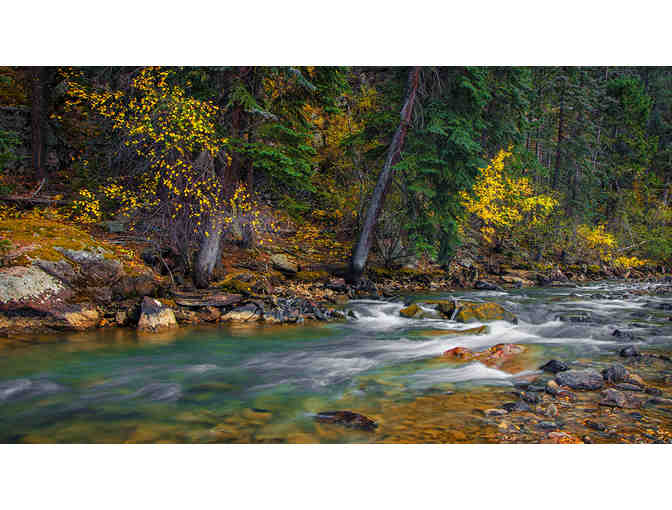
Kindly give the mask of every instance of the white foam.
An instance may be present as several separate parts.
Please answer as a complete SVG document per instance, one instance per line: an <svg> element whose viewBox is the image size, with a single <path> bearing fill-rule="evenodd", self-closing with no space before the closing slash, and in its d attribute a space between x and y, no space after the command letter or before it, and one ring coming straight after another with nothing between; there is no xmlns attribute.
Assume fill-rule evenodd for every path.
<svg viewBox="0 0 672 510"><path fill-rule="evenodd" d="M418 372L409 376L405 376L410 382L410 388L425 388L444 383L450 383L472 381L478 380L483 381L505 382L512 379L512 375L497 369L488 367L479 362L475 362L459 367L448 367L432 370L426 370Z"/></svg>

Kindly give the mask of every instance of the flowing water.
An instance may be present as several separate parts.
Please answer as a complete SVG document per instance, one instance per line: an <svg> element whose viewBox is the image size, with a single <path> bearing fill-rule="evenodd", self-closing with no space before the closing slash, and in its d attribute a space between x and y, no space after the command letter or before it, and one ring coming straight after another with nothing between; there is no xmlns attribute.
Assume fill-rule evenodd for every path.
<svg viewBox="0 0 672 510"><path fill-rule="evenodd" d="M490 322L487 335L443 335L435 330L473 328L476 324L460 324L444 319L405 319L398 314L408 297L389 302L368 300L353 301L346 306L358 318L328 325L233 327L185 329L143 337L130 330L106 330L44 338L21 345L0 342L0 442L323 442L492 441L488 424L472 411L492 404L493 396L538 373L537 366L551 358L570 361L596 359L633 343L647 349L672 347L671 297L667 295L636 295L634 289L655 290L655 284L603 283L574 288L545 288L451 293L456 298L498 302L518 316L519 323ZM511 364L496 369L477 362L453 363L437 359L444 351L458 345L478 350L500 343L524 344L529 348ZM381 424L375 432L351 430L338 425L315 423L315 412L345 409L366 414ZM635 336L613 337L615 328Z"/></svg>

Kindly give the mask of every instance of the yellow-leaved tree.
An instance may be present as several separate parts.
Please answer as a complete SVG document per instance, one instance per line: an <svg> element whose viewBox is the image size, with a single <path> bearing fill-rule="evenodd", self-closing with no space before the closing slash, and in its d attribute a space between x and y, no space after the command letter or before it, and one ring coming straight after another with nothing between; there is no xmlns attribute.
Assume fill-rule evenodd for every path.
<svg viewBox="0 0 672 510"><path fill-rule="evenodd" d="M462 191L460 194L461 202L469 214L465 220L474 224L489 245L500 246L504 239L509 238L520 241L524 238L529 238L530 232L544 223L558 203L556 199L547 194L537 193L528 179L524 177L517 178L508 176L505 167L505 160L513 155L510 150L501 150L486 167L480 169L471 192Z"/></svg>
<svg viewBox="0 0 672 510"><path fill-rule="evenodd" d="M71 110L87 110L102 119L119 142L118 152L125 151L134 168L111 180L99 190L107 199L119 204L118 213L131 218L137 231L171 246L183 259L186 266L197 270L204 248L212 252L205 258L211 266L217 258L219 241L224 230L238 227L243 223L253 229L260 226L258 215L246 190L230 172L231 160L227 152L228 140L221 133L219 106L211 101L190 96L176 77L174 71L157 67L147 67L140 70L126 89L113 91L87 86L82 78L72 71L64 71L68 90L67 107ZM88 217L99 215L100 207L84 203L97 200L90 191L84 190L77 205L80 211L88 213ZM207 267L203 282L206 286L212 270Z"/></svg>

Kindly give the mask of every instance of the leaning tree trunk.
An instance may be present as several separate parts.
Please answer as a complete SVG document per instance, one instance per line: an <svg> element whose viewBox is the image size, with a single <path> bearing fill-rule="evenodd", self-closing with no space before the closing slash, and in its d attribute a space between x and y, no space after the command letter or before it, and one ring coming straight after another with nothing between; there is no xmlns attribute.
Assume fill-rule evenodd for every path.
<svg viewBox="0 0 672 510"><path fill-rule="evenodd" d="M364 224L351 258L347 278L348 283L358 283L363 273L372 243L375 227L384 202L392 175L392 168L399 160L404 141L410 122L418 86L420 67L413 67L409 72L406 98L400 114L400 121L389 148L386 160L375 187L366 214Z"/></svg>

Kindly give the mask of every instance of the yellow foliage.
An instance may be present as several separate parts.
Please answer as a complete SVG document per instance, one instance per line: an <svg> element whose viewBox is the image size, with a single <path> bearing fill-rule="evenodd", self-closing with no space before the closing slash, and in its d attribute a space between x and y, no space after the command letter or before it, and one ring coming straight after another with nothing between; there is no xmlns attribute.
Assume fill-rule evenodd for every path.
<svg viewBox="0 0 672 510"><path fill-rule="evenodd" d="M576 232L580 251L596 252L601 260L607 262L613 258L611 250L616 247L616 241L613 235L607 232L604 225L599 225L593 228L583 224L578 226Z"/></svg>
<svg viewBox="0 0 672 510"><path fill-rule="evenodd" d="M613 259L613 265L619 268L626 269L624 270L640 267L647 264L647 261L638 258L634 256L632 257L621 256Z"/></svg>
<svg viewBox="0 0 672 510"><path fill-rule="evenodd" d="M76 221L87 224L95 223L100 221L102 216L99 200L94 195L94 194L85 188L84 188L79 191L77 199L73 201L72 208Z"/></svg>
<svg viewBox="0 0 672 510"><path fill-rule="evenodd" d="M135 186L124 186L111 181L99 190L107 198L120 202L120 213L131 216L140 209L153 215L160 214L168 221L180 220L196 232L200 230L201 221L225 206L225 190L218 176L204 168L198 168L192 159L197 153L214 159L226 145L228 140L217 134L217 119L220 110L214 103L189 97L181 87L170 84L171 71L155 67L146 67L134 78L130 91L89 90L81 84L75 72L63 71L68 88L67 108L75 110L87 107L96 114L109 120L113 129L121 133L124 144L147 162L148 170L140 175ZM100 218L100 206L91 192L84 189L75 205L81 221L90 222Z"/></svg>
<svg viewBox="0 0 672 510"><path fill-rule="evenodd" d="M527 228L537 226L545 220L558 203L553 197L543 194L536 194L531 184L527 178L510 178L505 173L505 160L513 154L509 151L500 150L487 167L481 168L470 194L464 191L460 192L461 201L466 210L481 221L481 233L486 241L493 243L500 231L507 231L519 224L525 219Z"/></svg>

